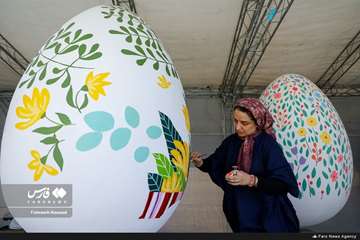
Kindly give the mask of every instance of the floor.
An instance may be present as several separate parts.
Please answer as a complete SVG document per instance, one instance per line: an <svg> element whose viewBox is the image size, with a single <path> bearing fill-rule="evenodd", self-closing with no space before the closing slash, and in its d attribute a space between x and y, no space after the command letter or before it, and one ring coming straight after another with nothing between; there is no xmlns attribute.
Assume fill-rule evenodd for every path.
<svg viewBox="0 0 360 240"><path fill-rule="evenodd" d="M194 168L190 168L189 181L182 201L171 218L162 228L159 232L231 232L222 212L221 202L222 200L222 192L215 185L211 183L208 175ZM358 180L355 180L353 185L353 189L347 202L343 209L335 216L331 219L320 224L302 229L301 232L360 232L360 185Z"/></svg>

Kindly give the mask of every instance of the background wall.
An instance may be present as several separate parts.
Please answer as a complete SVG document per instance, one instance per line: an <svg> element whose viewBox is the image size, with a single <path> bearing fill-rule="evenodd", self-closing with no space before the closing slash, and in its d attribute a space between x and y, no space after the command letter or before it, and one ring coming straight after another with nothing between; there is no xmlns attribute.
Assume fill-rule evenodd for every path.
<svg viewBox="0 0 360 240"><path fill-rule="evenodd" d="M210 180L208 175L191 166L190 171L189 180L183 200L170 220L161 230L163 232L231 232L222 212L222 192ZM359 109L360 97L347 97L345 98L334 98L330 99L337 110L346 128L352 147L354 163L354 171L353 188L349 199L344 208L333 218L321 224L305 229L301 231L338 232L356 232L360 223L360 181L359 177L360 167L360 113ZM187 98L187 102L190 114L192 135L191 150L195 150L210 155L227 135L226 129L231 129L232 123L228 115L226 115L221 102L220 98L198 97ZM3 128L10 99L10 95L0 95L0 133L2 137ZM0 214L7 209L0 193Z"/></svg>

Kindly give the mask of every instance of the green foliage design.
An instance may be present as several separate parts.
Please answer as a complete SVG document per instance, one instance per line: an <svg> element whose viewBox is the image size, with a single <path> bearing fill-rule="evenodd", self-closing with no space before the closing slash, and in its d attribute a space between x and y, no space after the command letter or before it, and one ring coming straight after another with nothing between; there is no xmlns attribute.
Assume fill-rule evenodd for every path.
<svg viewBox="0 0 360 240"><path fill-rule="evenodd" d="M74 96L71 82L72 78L71 74L73 71L87 69L94 69L87 67L79 66L78 63L84 63L95 60L101 57L102 53L99 49L100 45L97 43L92 44L88 42L93 38L93 34L89 33L85 33L80 29L75 30L73 27L75 23L74 22L61 29L50 38L40 50L38 55L34 58L32 62L25 71L25 79L19 84L19 88L25 87L28 88L32 87L35 81L45 81L46 85L50 85L61 82L61 88L68 88L66 98L67 102L69 106L78 110L79 112L88 105L87 89L82 88L77 92L78 94ZM72 60L69 62L64 62L60 60L64 55L69 56ZM81 101L77 98L80 92L83 93L83 97Z"/></svg>
<svg viewBox="0 0 360 240"><path fill-rule="evenodd" d="M132 48L127 48L121 49L121 53L126 55L135 57L137 66L142 66L146 63L152 64L152 68L156 71L158 71L162 65L168 76L178 78L178 76L175 67L166 52L164 51L159 39L153 31L148 27L147 27L142 19L124 9L113 6L111 7L103 7L104 11L102 13L105 18L116 18L117 22L120 24L119 29L113 29L109 30L110 34L123 36L127 43L131 44Z"/></svg>

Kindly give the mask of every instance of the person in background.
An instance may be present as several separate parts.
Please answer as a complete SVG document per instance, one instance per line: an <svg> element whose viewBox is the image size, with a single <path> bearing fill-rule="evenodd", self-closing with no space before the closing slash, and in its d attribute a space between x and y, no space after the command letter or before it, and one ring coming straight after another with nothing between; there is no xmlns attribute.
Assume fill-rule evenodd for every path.
<svg viewBox="0 0 360 240"><path fill-rule="evenodd" d="M192 161L197 168L209 174L212 181L224 191L223 202L223 210L227 220L233 232L299 232L299 221L293 206L288 198L287 193L295 197L299 197L300 192L293 172L282 151L281 147L277 142L272 127L273 119L270 113L259 100L252 98L238 99L233 108L235 133L227 137L215 151L215 152L203 160L201 152L192 152L191 157Z"/></svg>

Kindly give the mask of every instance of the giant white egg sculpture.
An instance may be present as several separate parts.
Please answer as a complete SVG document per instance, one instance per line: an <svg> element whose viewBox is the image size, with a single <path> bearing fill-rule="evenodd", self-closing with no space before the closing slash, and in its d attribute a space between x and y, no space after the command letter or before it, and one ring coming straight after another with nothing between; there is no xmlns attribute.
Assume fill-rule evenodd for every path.
<svg viewBox="0 0 360 240"><path fill-rule="evenodd" d="M28 232L151 232L158 231L173 213L182 197L187 182L189 162L190 128L189 117L182 86L174 65L157 36L139 17L121 8L110 6L97 6L81 13L64 24L41 48L20 80L12 99L5 124L1 155L1 180L6 203L20 225Z"/></svg>
<svg viewBox="0 0 360 240"><path fill-rule="evenodd" d="M349 140L343 124L336 110L327 97L315 84L301 75L295 74L285 74L273 81L263 92L260 99L269 110L275 119L274 127L278 143L282 146L283 151L295 174L301 194L301 199L291 198L298 215L302 227L314 225L329 219L338 213L346 203L351 190L353 171L353 159Z"/></svg>

